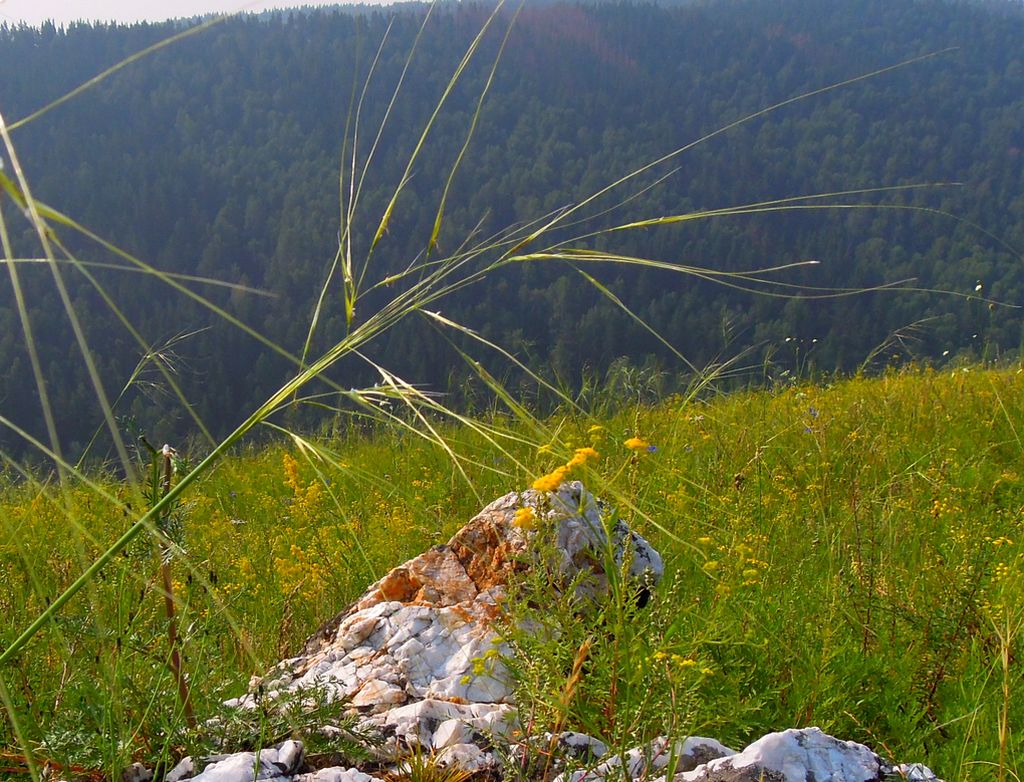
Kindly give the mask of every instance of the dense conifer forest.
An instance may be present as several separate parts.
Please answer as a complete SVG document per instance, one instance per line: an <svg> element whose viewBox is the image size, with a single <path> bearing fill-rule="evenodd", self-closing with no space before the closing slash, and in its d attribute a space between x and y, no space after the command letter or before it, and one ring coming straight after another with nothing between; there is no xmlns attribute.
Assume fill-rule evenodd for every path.
<svg viewBox="0 0 1024 782"><path fill-rule="evenodd" d="M777 370L855 370L866 360L994 358L1021 348L1021 310L991 303L1024 304L1020 248L1024 248L1024 59L1024 13L1018 3L926 0L720 0L667 6L634 3L525 5L514 25L447 201L439 247L451 253L470 235L483 239L589 196L620 177L763 107L920 56L936 56L792 103L712 138L594 201L589 224L563 229L564 240L630 221L817 194L921 184L935 187L838 196L803 203L859 208L801 209L685 222L579 240L573 245L719 270L760 269L813 259L820 263L779 273L758 294L668 270L590 263L585 268L696 366L749 351L742 363ZM411 6L276 14L226 20L147 56L13 132L13 140L36 197L161 270L242 284L258 292L189 282L192 287L290 352L301 353L316 299L339 242L339 171L354 102L384 40L359 120L360 155L364 156L386 112L427 8ZM599 378L619 358L680 373L687 367L566 262L508 267L444 301L441 310L574 388L585 372ZM93 268L96 280L143 337L177 374L188 401L215 432L224 431L282 381L291 368L263 345L155 279L128 271ZM0 29L0 113L11 124L124 58L184 29L184 23ZM354 240L364 251L427 121L461 56L491 11L476 4L442 4L431 11L366 179ZM372 259L376 280L401 271L427 250L438 206L514 8L492 27L443 109ZM194 430L139 345L87 278L68 269L69 292L111 397L118 415L135 418L162 441ZM79 453L101 422L83 362L48 268L27 263L20 268L35 339L69 453ZM466 366L447 336L414 317L378 340L367 355L407 379L441 392L460 386ZM36 435L44 431L10 280L0 275L0 412ZM347 328L339 287L331 287L318 333L324 343ZM16 256L39 258L39 240L7 198ZM58 236L85 262L123 263L97 245L57 225ZM334 374L343 386L373 381L370 367L346 362ZM951 293L890 291L822 297L823 289L863 289L904 281L903 287ZM373 296L360 303L357 319L373 310ZM3 434L0 443L17 450L20 440Z"/></svg>

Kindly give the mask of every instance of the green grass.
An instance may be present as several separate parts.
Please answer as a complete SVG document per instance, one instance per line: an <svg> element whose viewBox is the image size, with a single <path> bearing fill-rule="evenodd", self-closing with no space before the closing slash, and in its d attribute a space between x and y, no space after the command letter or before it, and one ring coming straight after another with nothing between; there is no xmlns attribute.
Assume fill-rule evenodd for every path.
<svg viewBox="0 0 1024 782"><path fill-rule="evenodd" d="M237 452L198 484L178 513L186 555L174 563L184 650L199 722L221 711L219 700L240 693L249 677L297 650L303 639L391 566L448 537L481 506L470 485L486 500L527 484L563 460L566 449L593 444L603 456L584 480L610 498L665 555L668 574L649 607L638 610L621 594L606 605L599 623L573 622L571 606L546 607L533 618L560 627L558 642L512 637L526 655L518 666L521 706L534 731L557 726L586 730L622 749L662 733L711 735L737 748L766 731L810 724L903 760L924 761L947 779L987 779L1019 772L1020 739L1011 729L1024 718L1019 659L1022 568L1024 377L1018 370L967 368L950 371L910 370L887 375L728 394L703 403L672 399L595 419L577 411L545 422L560 434L551 455L522 444L505 453L468 428L440 424L445 442L465 456L462 476L445 451L395 428L316 443L343 456L335 465L279 445ZM190 751L205 739L185 730L167 657L158 557L146 546L134 543L89 585L86 599L72 602L3 673L28 745L61 764L113 768L131 758ZM9 482L0 499L0 643L7 645L102 549L131 522L87 491ZM0 742L11 755L23 754L10 722L2 722ZM656 452L632 452L622 444L637 434L658 448ZM582 647L586 658L580 676L568 679ZM112 495L124 491L117 480L97 478ZM526 441L534 434L503 422Z"/></svg>

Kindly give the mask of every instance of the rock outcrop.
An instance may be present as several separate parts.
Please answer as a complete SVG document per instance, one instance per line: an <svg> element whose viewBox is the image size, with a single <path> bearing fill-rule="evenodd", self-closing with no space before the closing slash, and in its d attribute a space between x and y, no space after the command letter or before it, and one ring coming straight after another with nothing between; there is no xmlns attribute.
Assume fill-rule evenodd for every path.
<svg viewBox="0 0 1024 782"><path fill-rule="evenodd" d="M301 700L307 696L341 703L358 719L359 731L376 735L378 760L396 766L409 749L431 753L433 762L501 777L503 762L517 754L510 737L518 726L511 682L501 659L511 652L494 628L511 577L526 567L548 567L555 589L571 585L583 608L608 590L605 562L626 563L640 598L663 574L662 558L645 540L618 520L608 530L600 503L577 481L548 493L529 491L508 494L487 506L447 543L435 547L389 572L351 606L326 623L306 642L302 651L251 683L250 692L227 704L240 710L280 699ZM612 756L599 740L572 732L544 739L580 770L563 772L555 782L602 782L606 779L646 779L674 777L674 782L867 782L900 777L921 782L936 780L927 767L888 765L865 746L835 739L814 728L766 735L738 754L712 739L695 737L673 743L661 738L647 746ZM247 782L254 779L281 782L380 782L361 769L337 767L310 770L305 766L301 742L291 741L258 753L241 753L196 761L188 757L164 778L169 782ZM544 558L536 557L535 529L545 529L552 543Z"/></svg>
<svg viewBox="0 0 1024 782"><path fill-rule="evenodd" d="M510 650L493 629L511 574L529 564L534 527L552 530L555 577L574 584L582 599L598 597L607 587L604 551L611 544L618 564L626 560L640 590L657 582L663 570L661 557L645 540L618 521L608 539L598 501L577 481L548 494L529 491L508 494L487 506L446 544L436 546L388 573L351 606L326 623L307 641L301 655L285 660L263 678L252 683L250 693L228 704L240 708L251 707L258 696L272 699L309 692L331 701L343 700L360 715L363 728L374 729L397 750L399 743L443 751L472 769L495 764L494 754L480 752L474 737L505 735L515 720L511 684L501 660ZM516 525L517 513L529 507L532 526Z"/></svg>

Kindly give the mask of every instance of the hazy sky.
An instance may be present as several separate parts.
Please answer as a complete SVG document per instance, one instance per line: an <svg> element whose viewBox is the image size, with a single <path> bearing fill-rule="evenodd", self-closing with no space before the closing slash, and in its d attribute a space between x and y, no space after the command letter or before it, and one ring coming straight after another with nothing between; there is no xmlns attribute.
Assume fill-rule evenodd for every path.
<svg viewBox="0 0 1024 782"><path fill-rule="evenodd" d="M88 21L100 20L125 22L144 21L155 21L213 13L245 11L262 11L273 8L313 5L317 6L338 4L339 0L60 0L0 0L0 22L5 21L13 23L23 22L37 26L43 21L49 19L59 23L83 20Z"/></svg>

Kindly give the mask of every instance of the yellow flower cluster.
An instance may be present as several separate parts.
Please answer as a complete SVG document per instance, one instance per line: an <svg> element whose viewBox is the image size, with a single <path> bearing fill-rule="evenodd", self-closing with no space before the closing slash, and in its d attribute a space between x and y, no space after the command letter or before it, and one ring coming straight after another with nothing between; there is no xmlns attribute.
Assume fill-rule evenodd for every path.
<svg viewBox="0 0 1024 782"><path fill-rule="evenodd" d="M624 445L631 450L638 451L647 451L650 447L650 443L639 437L631 437L625 441Z"/></svg>
<svg viewBox="0 0 1024 782"><path fill-rule="evenodd" d="M576 449L573 456L567 463L556 468L551 472L535 480L532 485L533 489L540 492L548 492L557 490L575 467L580 466L591 460L599 459L599 454L593 447L584 447Z"/></svg>
<svg viewBox="0 0 1024 782"><path fill-rule="evenodd" d="M676 653L670 653L660 650L653 653L650 659L656 663L664 663L678 670L683 671L695 669L699 666L699 662L691 657L685 657ZM714 670L705 665L700 667L700 674L704 676L710 676L714 674Z"/></svg>
<svg viewBox="0 0 1024 782"><path fill-rule="evenodd" d="M529 506L525 506L516 511L513 521L513 525L521 529L532 529L535 525L537 517L533 508Z"/></svg>
<svg viewBox="0 0 1024 782"><path fill-rule="evenodd" d="M563 483L569 472L569 468L565 465L558 467L553 471L535 480L532 485L533 489L540 492L546 492L555 491Z"/></svg>
<svg viewBox="0 0 1024 782"><path fill-rule="evenodd" d="M293 543L290 547L287 556L274 558L274 567L278 577L278 586L283 597L291 599L296 596L306 603L314 602L321 597L327 583L328 570L324 563L313 560L305 550Z"/></svg>
<svg viewBox="0 0 1024 782"><path fill-rule="evenodd" d="M585 464L589 459L598 460L599 454L593 447L584 447L576 449L573 456L565 466L570 469Z"/></svg>
<svg viewBox="0 0 1024 782"><path fill-rule="evenodd" d="M715 588L716 592L721 595L729 595L733 590L733 584L744 587L759 586L762 582L763 573L769 569L769 563L754 556L756 550L749 544L754 543L763 544L768 541L765 535L748 535L744 542L739 542L732 548L720 544L716 545L710 536L702 536L695 539L700 545L717 550L719 559L714 552L709 552L701 567L704 572L718 581Z"/></svg>
<svg viewBox="0 0 1024 782"><path fill-rule="evenodd" d="M932 504L931 509L931 515L936 518L962 512L962 509L955 503L946 499L935 499Z"/></svg>
<svg viewBox="0 0 1024 782"><path fill-rule="evenodd" d="M282 458L285 475L285 485L292 489L296 494L300 493L303 488L299 478L299 468L298 461L288 453L284 453Z"/></svg>
<svg viewBox="0 0 1024 782"><path fill-rule="evenodd" d="M285 453L282 458L285 475L285 485L292 489L294 496L292 503L292 519L308 521L314 520L318 517L325 492L319 481L314 480L307 486L303 486L299 476L299 462L289 454Z"/></svg>

